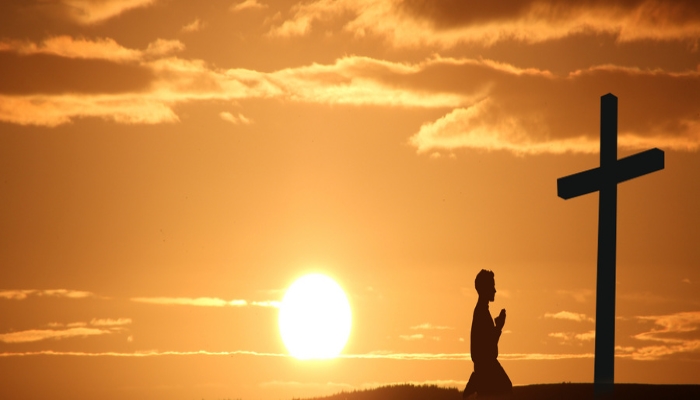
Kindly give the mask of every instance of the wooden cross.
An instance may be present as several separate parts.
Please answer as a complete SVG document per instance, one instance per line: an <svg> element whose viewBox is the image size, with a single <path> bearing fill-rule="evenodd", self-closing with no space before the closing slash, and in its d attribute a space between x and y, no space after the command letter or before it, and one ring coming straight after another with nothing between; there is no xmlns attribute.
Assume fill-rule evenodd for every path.
<svg viewBox="0 0 700 400"><path fill-rule="evenodd" d="M566 200L571 198L598 191L599 196L598 246L597 269L595 354L594 365L594 387L596 396L612 393L614 381L616 256L616 230L617 184L664 168L664 152L656 148L618 160L617 155L617 97L610 93L601 97L600 137L600 167L557 179L558 196Z"/></svg>

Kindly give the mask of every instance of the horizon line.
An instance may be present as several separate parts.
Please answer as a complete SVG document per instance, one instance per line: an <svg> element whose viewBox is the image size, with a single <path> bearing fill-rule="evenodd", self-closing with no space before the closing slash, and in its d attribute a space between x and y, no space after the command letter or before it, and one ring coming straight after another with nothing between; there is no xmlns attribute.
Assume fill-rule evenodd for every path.
<svg viewBox="0 0 700 400"><path fill-rule="evenodd" d="M251 351L247 350L219 351L198 350L190 351L180 351L170 350L166 351L150 350L130 352L118 352L112 351L98 352L63 351L45 350L38 351L18 352L0 352L0 357L56 356L97 357L131 357L138 358L145 357L198 355L217 356L225 356L242 355L283 358L295 358L289 354ZM471 361L471 353L405 353L372 352L361 354L343 354L327 359L312 359L303 361L322 361L334 359L377 359L419 361ZM593 358L593 353L585 353L573 354L569 353L557 354L529 353L510 353L498 355L501 361L546 360L581 359Z"/></svg>

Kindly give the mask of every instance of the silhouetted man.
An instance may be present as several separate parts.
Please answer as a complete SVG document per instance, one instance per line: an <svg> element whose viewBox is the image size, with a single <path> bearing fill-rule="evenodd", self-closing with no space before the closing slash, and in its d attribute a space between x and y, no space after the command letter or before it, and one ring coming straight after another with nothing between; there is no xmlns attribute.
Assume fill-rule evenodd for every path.
<svg viewBox="0 0 700 400"><path fill-rule="evenodd" d="M478 398L495 397L509 397L512 393L512 383L497 359L498 355L498 343L506 317L505 309L502 309L499 315L494 322L489 311L488 303L494 301L496 291L494 273L487 270L481 270L476 276L475 285L479 298L474 310L471 331L471 355L474 365L474 370L464 391L463 397L468 397L474 393L477 393Z"/></svg>

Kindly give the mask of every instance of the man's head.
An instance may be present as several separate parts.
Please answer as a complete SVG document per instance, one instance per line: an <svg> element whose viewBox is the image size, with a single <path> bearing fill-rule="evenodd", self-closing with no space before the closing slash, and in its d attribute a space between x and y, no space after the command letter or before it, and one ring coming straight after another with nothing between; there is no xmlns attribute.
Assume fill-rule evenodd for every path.
<svg viewBox="0 0 700 400"><path fill-rule="evenodd" d="M494 301L496 291L495 286L495 276L493 272L489 270L482 269L477 275L475 281L475 287L479 295L479 297L489 301Z"/></svg>

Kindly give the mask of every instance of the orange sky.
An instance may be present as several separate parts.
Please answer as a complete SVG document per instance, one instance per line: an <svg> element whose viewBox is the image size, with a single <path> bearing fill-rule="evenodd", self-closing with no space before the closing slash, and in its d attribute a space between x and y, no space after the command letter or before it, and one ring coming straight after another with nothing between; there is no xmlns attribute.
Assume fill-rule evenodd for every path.
<svg viewBox="0 0 700 400"><path fill-rule="evenodd" d="M619 99L620 157L657 146L666 152L666 169L620 185L618 199L616 378L617 382L700 384L700 222L698 176L700 169L700 8L695 1L549 1L518 0L509 9L486 2L411 0L209 1L163 0L13 0L0 3L0 333L0 393L7 398L290 399L403 382L463 386L470 374L469 329L476 296L472 281L481 268L494 270L498 292L490 311L509 310L499 357L514 384L593 381L597 194L565 201L556 196L556 178L598 166L599 96L612 91ZM331 275L346 290L353 312L353 329L340 359L301 362L288 356L277 329L277 307L287 286L308 271Z"/></svg>

